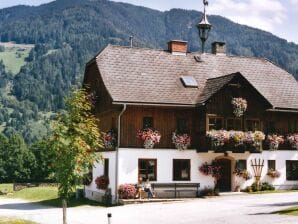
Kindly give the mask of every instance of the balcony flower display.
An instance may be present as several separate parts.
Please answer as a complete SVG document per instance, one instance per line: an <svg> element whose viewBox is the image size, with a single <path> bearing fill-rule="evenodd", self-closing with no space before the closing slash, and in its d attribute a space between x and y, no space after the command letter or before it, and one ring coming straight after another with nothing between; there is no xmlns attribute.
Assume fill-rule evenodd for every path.
<svg viewBox="0 0 298 224"><path fill-rule="evenodd" d="M280 135L274 134L272 135L268 135L267 137L269 144L270 150L277 150L280 144L282 144L284 141L284 137Z"/></svg>
<svg viewBox="0 0 298 224"><path fill-rule="evenodd" d="M159 143L161 138L161 134L156 130L154 130L150 128L146 128L146 129L139 130L137 133L137 138L143 141L144 141L144 148L148 149L152 149L156 143Z"/></svg>
<svg viewBox="0 0 298 224"><path fill-rule="evenodd" d="M267 175L271 177L272 178L279 178L281 174L280 173L280 172L273 169L269 169L267 173Z"/></svg>
<svg viewBox="0 0 298 224"><path fill-rule="evenodd" d="M237 168L233 171L233 175L234 174L237 176L242 178L246 180L250 180L252 177L252 176L246 169L242 170Z"/></svg>
<svg viewBox="0 0 298 224"><path fill-rule="evenodd" d="M231 102L233 106L234 111L233 112L236 117L240 117L243 116L244 113L247 109L247 101L245 99L241 98L233 98Z"/></svg>
<svg viewBox="0 0 298 224"><path fill-rule="evenodd" d="M235 146L238 146L243 144L244 142L245 137L244 132L240 131L231 131L229 133L230 135L230 139L233 140L234 144L235 142Z"/></svg>
<svg viewBox="0 0 298 224"><path fill-rule="evenodd" d="M172 141L174 145L175 143L175 147L179 150L185 150L189 147L191 143L191 139L189 135L187 134L178 134L175 132L173 132L172 137Z"/></svg>
<svg viewBox="0 0 298 224"><path fill-rule="evenodd" d="M298 134L296 133L294 134L288 135L287 137L287 141L291 144L292 148L296 149L297 151L298 149Z"/></svg>
<svg viewBox="0 0 298 224"><path fill-rule="evenodd" d="M229 141L230 137L230 135L228 131L222 130L212 130L207 132L206 136L211 139L211 140L214 145L214 146L219 147L217 146L222 146Z"/></svg>
<svg viewBox="0 0 298 224"><path fill-rule="evenodd" d="M103 175L104 176L97 177L95 180L96 185L98 189L106 190L109 184L109 178Z"/></svg>
<svg viewBox="0 0 298 224"><path fill-rule="evenodd" d="M117 136L116 132L112 129L111 130L105 133L103 133L103 139L104 145L106 149L114 149L116 147L117 143Z"/></svg>
<svg viewBox="0 0 298 224"><path fill-rule="evenodd" d="M265 134L263 132L259 131L256 131L252 134L254 134L254 146L258 147L261 146L263 140L264 141L265 139Z"/></svg>

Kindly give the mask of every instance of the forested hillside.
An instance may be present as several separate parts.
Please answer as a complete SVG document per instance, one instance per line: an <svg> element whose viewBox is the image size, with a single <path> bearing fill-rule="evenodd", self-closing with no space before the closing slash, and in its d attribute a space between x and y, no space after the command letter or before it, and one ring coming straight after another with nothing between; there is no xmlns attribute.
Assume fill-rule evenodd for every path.
<svg viewBox="0 0 298 224"><path fill-rule="evenodd" d="M63 109L63 99L72 87L80 85L84 71L85 63L108 44L129 45L129 35L134 35L135 46L142 46L160 48L165 48L168 40L173 39L181 39L189 41L190 51L197 51L199 47L199 39L195 26L201 17L201 12L174 9L170 11L162 12L132 5L112 2L105 0L59 0L38 7L20 6L0 10L0 41L5 42L13 41L20 44L35 44L19 73L15 75L10 74L5 68L5 64L0 62L0 115L1 129L6 133L11 132L15 129L22 134L27 142L32 143L47 132L48 122L53 113ZM234 23L220 16L210 16L210 21L214 26L207 44L209 47L214 40L227 42L228 52L234 55L265 57L280 65L298 77L298 45L290 43L267 32Z"/></svg>

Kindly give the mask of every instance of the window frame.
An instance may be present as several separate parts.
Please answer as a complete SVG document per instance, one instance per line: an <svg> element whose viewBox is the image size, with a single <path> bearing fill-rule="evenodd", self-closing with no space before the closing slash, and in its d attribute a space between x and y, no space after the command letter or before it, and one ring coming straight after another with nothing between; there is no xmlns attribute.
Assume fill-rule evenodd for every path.
<svg viewBox="0 0 298 224"><path fill-rule="evenodd" d="M241 160L237 160L235 166L235 168L241 170L241 171L246 170L247 170L247 160L243 159L239 159ZM245 164L244 165L244 168L240 168L239 165L241 163Z"/></svg>
<svg viewBox="0 0 298 224"><path fill-rule="evenodd" d="M154 120L153 116L144 116L143 119L143 124L142 125L143 129L145 129L149 128L153 129L154 125ZM151 120L151 127L145 127L146 121L145 123L146 119Z"/></svg>
<svg viewBox="0 0 298 224"><path fill-rule="evenodd" d="M219 130L224 129L224 117L222 116L218 116L214 114L207 114L206 121L207 119L206 126L206 131L216 130L214 129L210 129L210 118L213 119L221 119L221 121L222 125L221 123L222 128L221 129L217 129Z"/></svg>
<svg viewBox="0 0 298 224"><path fill-rule="evenodd" d="M191 181L191 159L173 159L172 166L172 180L175 181ZM175 162L185 162L187 161L188 163L187 171L188 173L188 178L183 178L181 177L182 175L178 178L176 178L175 174L176 174L175 170L176 166L175 167ZM182 171L181 168L181 163L180 166L180 172Z"/></svg>
<svg viewBox="0 0 298 224"><path fill-rule="evenodd" d="M297 173L298 169L298 160L286 160L286 180L289 181L297 181L298 179L298 171ZM296 177L294 178L292 177L294 175L291 175L291 178L290 176L289 178L290 174L289 176L288 171L289 173L288 168L290 164L287 163L296 163L297 168L296 172L293 173L296 173ZM293 170L290 171L293 172Z"/></svg>
<svg viewBox="0 0 298 224"><path fill-rule="evenodd" d="M157 181L157 159L151 158L139 158L138 161L138 180L141 176L140 177L141 171L140 173L141 169L141 161L146 161L146 163L151 162L149 161L154 161L154 178L152 179L149 178L149 181ZM148 178L148 170L146 174L146 179L142 181L146 181ZM146 166L146 169L148 169L148 163Z"/></svg>

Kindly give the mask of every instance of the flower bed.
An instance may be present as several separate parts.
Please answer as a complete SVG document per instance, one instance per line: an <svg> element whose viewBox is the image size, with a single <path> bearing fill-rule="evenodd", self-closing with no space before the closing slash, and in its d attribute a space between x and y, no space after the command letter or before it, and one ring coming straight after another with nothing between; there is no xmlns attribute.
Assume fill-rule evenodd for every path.
<svg viewBox="0 0 298 224"><path fill-rule="evenodd" d="M144 141L144 148L150 149L154 147L155 144L160 142L161 136L161 134L156 130L154 130L150 128L145 128L147 129L138 130L137 134L137 138L143 141Z"/></svg>
<svg viewBox="0 0 298 224"><path fill-rule="evenodd" d="M180 150L185 150L189 147L191 143L191 139L189 135L187 134L177 134L175 131L172 136L172 141L174 145L175 143L175 147Z"/></svg>

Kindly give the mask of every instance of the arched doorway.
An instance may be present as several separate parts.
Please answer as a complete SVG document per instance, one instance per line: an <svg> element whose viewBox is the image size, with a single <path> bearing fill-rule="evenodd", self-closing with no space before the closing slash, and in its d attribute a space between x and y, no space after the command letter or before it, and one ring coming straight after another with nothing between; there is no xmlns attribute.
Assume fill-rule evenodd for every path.
<svg viewBox="0 0 298 224"><path fill-rule="evenodd" d="M224 158L219 158L221 159L217 159L218 165L222 167L222 173L221 177L218 181L217 183L217 187L218 187L220 192L230 192L232 189L232 171L231 166L232 168L232 162L230 159Z"/></svg>

